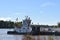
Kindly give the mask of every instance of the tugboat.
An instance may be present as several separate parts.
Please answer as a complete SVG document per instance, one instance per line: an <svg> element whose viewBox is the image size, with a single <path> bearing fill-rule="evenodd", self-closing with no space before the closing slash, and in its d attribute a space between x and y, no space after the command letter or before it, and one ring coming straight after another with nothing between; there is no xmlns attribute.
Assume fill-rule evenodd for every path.
<svg viewBox="0 0 60 40"><path fill-rule="evenodd" d="M14 31L8 31L7 34L29 34L31 32L32 28L30 27L31 21L30 17L26 16L26 19L23 20L22 25L20 28L17 24L14 28ZM16 24L18 23L17 21ZM17 18L17 20L18 20L18 19Z"/></svg>
<svg viewBox="0 0 60 40"><path fill-rule="evenodd" d="M31 21L30 17L26 16L26 17L22 22L22 26L20 26L22 27L18 26L18 21L17 21L15 26L14 27L14 31L8 31L7 34L12 34L15 35L13 34L19 35L17 34L21 35L19 34L23 35L27 34L34 35L53 35L60 36L60 32L55 31L51 31L51 29L48 30L50 31L40 31L40 26L35 26L31 27ZM18 20L18 19L19 18L15 19Z"/></svg>

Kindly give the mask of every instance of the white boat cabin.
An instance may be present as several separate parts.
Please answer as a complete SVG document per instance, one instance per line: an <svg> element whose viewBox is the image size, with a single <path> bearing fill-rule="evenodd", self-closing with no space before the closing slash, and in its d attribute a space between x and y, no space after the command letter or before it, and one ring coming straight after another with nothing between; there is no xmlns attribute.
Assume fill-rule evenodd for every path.
<svg viewBox="0 0 60 40"><path fill-rule="evenodd" d="M20 28L16 26L15 27L14 31L19 32L17 33L22 33L23 31L23 33L27 32L31 32L32 28L30 28L30 26L31 22L30 17L27 16L25 20L23 20L22 25L22 27Z"/></svg>

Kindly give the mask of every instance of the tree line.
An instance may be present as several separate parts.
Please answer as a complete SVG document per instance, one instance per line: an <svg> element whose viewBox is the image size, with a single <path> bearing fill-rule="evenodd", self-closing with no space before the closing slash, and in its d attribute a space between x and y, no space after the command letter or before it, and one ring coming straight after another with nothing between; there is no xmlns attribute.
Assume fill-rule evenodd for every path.
<svg viewBox="0 0 60 40"><path fill-rule="evenodd" d="M18 22L18 24L14 23L16 22L10 21L6 21L0 20L0 28L14 28L14 26L18 26L16 25L22 26L22 22ZM56 28L60 27L60 22L56 25L51 25L53 26L45 25L31 25L32 28L34 26L39 27L37 26L46 27L51 27Z"/></svg>
<svg viewBox="0 0 60 40"><path fill-rule="evenodd" d="M0 20L0 28L14 28L15 25L16 27L16 23L12 21L6 21ZM18 22L18 25L21 25L21 22Z"/></svg>

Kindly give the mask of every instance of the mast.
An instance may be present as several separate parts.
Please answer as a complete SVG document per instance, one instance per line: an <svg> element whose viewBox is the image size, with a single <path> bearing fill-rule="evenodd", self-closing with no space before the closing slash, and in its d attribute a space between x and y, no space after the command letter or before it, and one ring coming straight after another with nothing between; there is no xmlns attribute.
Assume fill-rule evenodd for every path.
<svg viewBox="0 0 60 40"><path fill-rule="evenodd" d="M16 18L16 22L18 22L18 18Z"/></svg>
<svg viewBox="0 0 60 40"><path fill-rule="evenodd" d="M18 25L18 18L16 18L15 26L17 27Z"/></svg>

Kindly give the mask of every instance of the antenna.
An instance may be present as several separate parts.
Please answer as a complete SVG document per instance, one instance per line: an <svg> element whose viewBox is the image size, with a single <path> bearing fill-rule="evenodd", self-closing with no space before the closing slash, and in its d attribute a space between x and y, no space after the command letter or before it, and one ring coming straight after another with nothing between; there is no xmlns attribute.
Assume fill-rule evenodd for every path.
<svg viewBox="0 0 60 40"><path fill-rule="evenodd" d="M16 22L18 22L18 18L16 18Z"/></svg>
<svg viewBox="0 0 60 40"><path fill-rule="evenodd" d="M28 17L29 16L25 16L27 20Z"/></svg>

